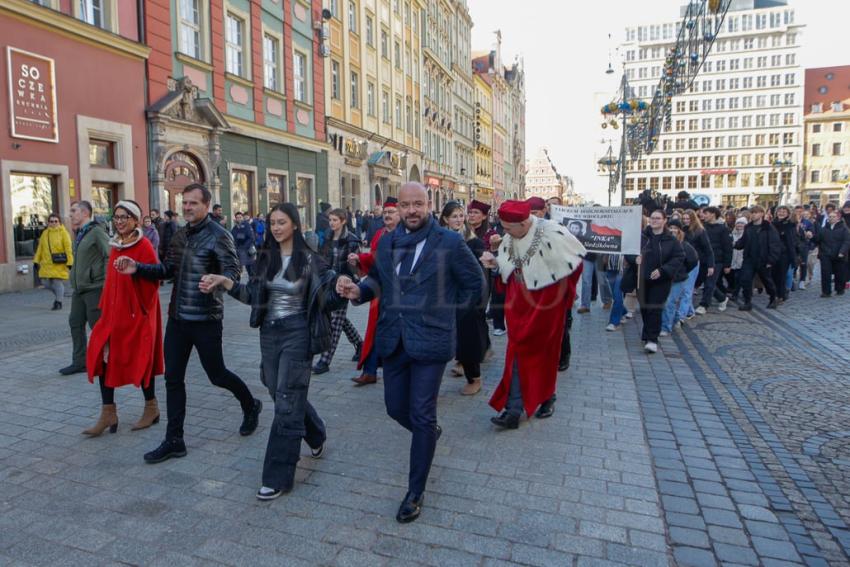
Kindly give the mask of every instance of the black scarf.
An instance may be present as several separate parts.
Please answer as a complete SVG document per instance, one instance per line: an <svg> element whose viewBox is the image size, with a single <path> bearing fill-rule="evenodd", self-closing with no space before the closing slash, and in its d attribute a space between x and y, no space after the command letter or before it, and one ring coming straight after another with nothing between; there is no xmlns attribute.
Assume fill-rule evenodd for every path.
<svg viewBox="0 0 850 567"><path fill-rule="evenodd" d="M391 247L393 262L393 267L400 264L399 275L401 277L408 276L412 270L417 245L427 239L434 227L434 221L428 215L422 227L415 231L408 232L405 228L400 227L390 233L392 238Z"/></svg>

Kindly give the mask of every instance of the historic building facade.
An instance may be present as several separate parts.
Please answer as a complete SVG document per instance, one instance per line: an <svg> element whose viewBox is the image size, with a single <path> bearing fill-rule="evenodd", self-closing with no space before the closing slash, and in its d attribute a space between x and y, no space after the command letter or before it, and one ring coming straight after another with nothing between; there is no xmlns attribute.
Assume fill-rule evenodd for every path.
<svg viewBox="0 0 850 567"><path fill-rule="evenodd" d="M467 0L453 0L453 20L451 32L451 68L454 79L452 93L453 112L451 121L453 144L453 174L455 181L455 187L452 197L462 203L469 202L475 179L474 112L474 98L475 91L471 63L471 33L473 22L468 9Z"/></svg>

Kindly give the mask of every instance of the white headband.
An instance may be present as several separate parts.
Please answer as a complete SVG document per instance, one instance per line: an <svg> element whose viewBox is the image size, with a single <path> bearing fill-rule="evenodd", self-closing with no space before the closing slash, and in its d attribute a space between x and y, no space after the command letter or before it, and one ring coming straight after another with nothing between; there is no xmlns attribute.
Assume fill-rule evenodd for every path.
<svg viewBox="0 0 850 567"><path fill-rule="evenodd" d="M116 209L120 207L128 211L137 221L141 220L141 211L138 205L132 202L124 200L120 200L115 206Z"/></svg>

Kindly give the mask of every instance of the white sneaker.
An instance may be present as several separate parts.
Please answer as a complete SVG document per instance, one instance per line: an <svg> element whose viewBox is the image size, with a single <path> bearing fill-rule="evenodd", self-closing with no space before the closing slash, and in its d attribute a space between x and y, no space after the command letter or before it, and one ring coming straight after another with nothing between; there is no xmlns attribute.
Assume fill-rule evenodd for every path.
<svg viewBox="0 0 850 567"><path fill-rule="evenodd" d="M611 323L606 326L606 331L611 332L613 332L617 330L618 328L618 326Z"/></svg>
<svg viewBox="0 0 850 567"><path fill-rule="evenodd" d="M803 290L807 289L806 288L806 282L804 281L800 281L798 284L798 289Z"/></svg>
<svg viewBox="0 0 850 567"><path fill-rule="evenodd" d="M506 330L502 329L494 329L493 331L493 335L496 336L502 336L506 334Z"/></svg>
<svg viewBox="0 0 850 567"><path fill-rule="evenodd" d="M650 354L657 353L658 349L658 347L657 343L650 341L648 341L645 345L645 351Z"/></svg>
<svg viewBox="0 0 850 567"><path fill-rule="evenodd" d="M627 312L625 316L626 319L631 319L634 317L634 313L632 312Z"/></svg>
<svg viewBox="0 0 850 567"><path fill-rule="evenodd" d="M671 333L663 330L659 333L660 338L661 337L665 337L670 336Z"/></svg>
<svg viewBox="0 0 850 567"><path fill-rule="evenodd" d="M695 311L696 315L702 315L706 314L707 311L705 307L701 305L697 307Z"/></svg>
<svg viewBox="0 0 850 567"><path fill-rule="evenodd" d="M728 303L729 299L727 297L726 299L725 299L719 304L718 309L720 312L724 312L727 308Z"/></svg>

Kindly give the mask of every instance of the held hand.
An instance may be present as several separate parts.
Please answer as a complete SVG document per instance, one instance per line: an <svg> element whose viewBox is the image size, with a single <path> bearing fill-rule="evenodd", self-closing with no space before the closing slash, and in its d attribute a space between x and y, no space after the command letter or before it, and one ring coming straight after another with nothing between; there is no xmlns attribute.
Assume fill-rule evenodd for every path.
<svg viewBox="0 0 850 567"><path fill-rule="evenodd" d="M806 238L810 239L813 238L813 233L810 231L806 231L805 234Z"/></svg>
<svg viewBox="0 0 850 567"><path fill-rule="evenodd" d="M493 269L497 267L497 262L495 257L490 251L485 251L481 256L479 260L484 267L489 269Z"/></svg>
<svg viewBox="0 0 850 567"><path fill-rule="evenodd" d="M714 268L713 267L709 267L707 270L707 276L709 277L713 276L714 272Z"/></svg>
<svg viewBox="0 0 850 567"><path fill-rule="evenodd" d="M726 274L728 274L732 272L731 268L724 268L723 272Z"/></svg>
<svg viewBox="0 0 850 567"><path fill-rule="evenodd" d="M651 271L650 278L652 280L656 280L660 278L661 277L661 273L659 269L657 269L652 272Z"/></svg>
<svg viewBox="0 0 850 567"><path fill-rule="evenodd" d="M137 269L137 265L136 261L131 258L127 256L120 256L115 260L114 265L115 269L120 273L126 275L132 275L136 273Z"/></svg>
<svg viewBox="0 0 850 567"><path fill-rule="evenodd" d="M357 284L355 284L348 276L341 276L337 279L336 288L337 294L347 299L357 301L360 297L360 290Z"/></svg>
<svg viewBox="0 0 850 567"><path fill-rule="evenodd" d="M497 249L499 245L500 245L502 241L502 237L500 235L496 234L490 237L490 248L493 249Z"/></svg>
<svg viewBox="0 0 850 567"><path fill-rule="evenodd" d="M354 253L352 253L348 255L347 260L348 264L354 267L358 266L359 264L359 258L358 254Z"/></svg>
<svg viewBox="0 0 850 567"><path fill-rule="evenodd" d="M231 281L227 277L215 274L205 274L201 279L199 283L199 288L201 292L206 294L213 293L218 286L226 287L226 282Z"/></svg>

